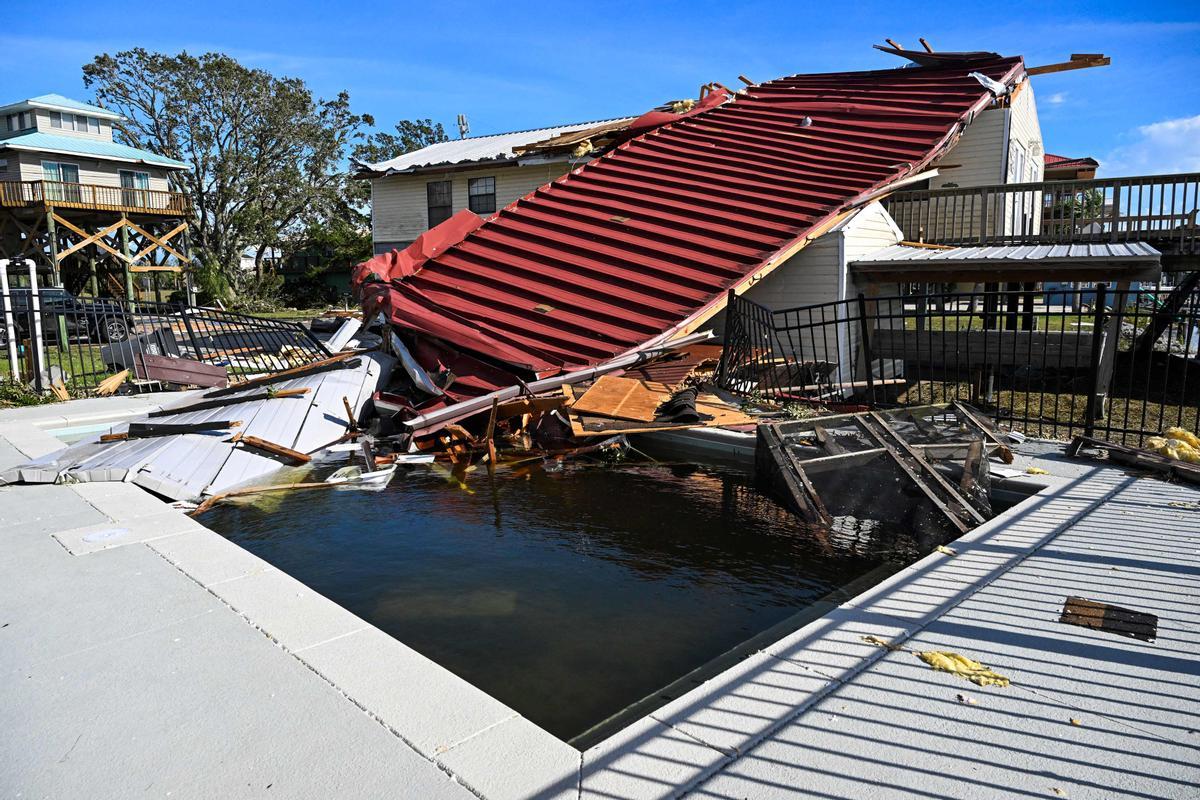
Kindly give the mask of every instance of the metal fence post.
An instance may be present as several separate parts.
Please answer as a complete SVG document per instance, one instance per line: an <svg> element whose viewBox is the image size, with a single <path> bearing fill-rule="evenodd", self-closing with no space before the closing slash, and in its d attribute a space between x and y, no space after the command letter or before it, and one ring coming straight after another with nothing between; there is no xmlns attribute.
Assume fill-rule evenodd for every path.
<svg viewBox="0 0 1200 800"><path fill-rule="evenodd" d="M874 383L872 368L872 356L870 340L870 332L867 320L867 310L865 294L859 291L857 298L860 317L860 336L863 355L865 362L865 376L868 394L871 399L871 403L875 404Z"/></svg>
<svg viewBox="0 0 1200 800"><path fill-rule="evenodd" d="M729 358L734 349L729 345L737 339L730 333L735 329L735 325L740 321L738 317L739 312L736 306L737 295L733 288L728 290L723 338L724 345L718 364L716 378L716 385L722 388L729 388L727 381L729 376Z"/></svg>
<svg viewBox="0 0 1200 800"><path fill-rule="evenodd" d="M29 269L30 289L30 325L32 332L32 367L34 388L39 394L46 389L42 376L45 363L45 355L40 296L37 280L37 270L36 263L31 259L25 259Z"/></svg>
<svg viewBox="0 0 1200 800"><path fill-rule="evenodd" d="M1084 436L1094 436L1099 400L1098 394L1101 375L1101 361L1103 356L1105 332L1104 327L1107 284L1100 283L1095 286L1095 301L1093 311L1093 333L1089 367L1090 371L1089 389L1086 404L1084 427Z"/></svg>
<svg viewBox="0 0 1200 800"><path fill-rule="evenodd" d="M0 301L3 305L4 330L12 382L19 382L20 378L18 351L18 331L13 312L14 308L10 291L8 271L10 263L10 259L0 259Z"/></svg>

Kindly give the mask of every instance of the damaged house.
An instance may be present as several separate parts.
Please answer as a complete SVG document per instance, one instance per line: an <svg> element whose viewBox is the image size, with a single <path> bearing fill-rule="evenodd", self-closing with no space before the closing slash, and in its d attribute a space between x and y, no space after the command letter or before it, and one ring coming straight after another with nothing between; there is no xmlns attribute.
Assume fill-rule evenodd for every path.
<svg viewBox="0 0 1200 800"><path fill-rule="evenodd" d="M368 315L382 313L408 345L416 362L429 375L454 375L436 394L417 392L402 415L410 417L504 389L588 368L699 331L721 329L721 313L731 292L775 309L842 300L858 292L848 263L906 238L878 200L896 189L1040 179L1043 151L1034 98L1022 58L963 52L901 69L790 76L734 90L714 84L687 110L655 110L610 129L588 162L514 200L489 219L463 209L401 250L385 252L358 267L353 280ZM831 350L852 348L850 330ZM421 151L401 158L417 164L426 158ZM482 410L487 403L462 406L467 414ZM375 180L376 197L389 179Z"/></svg>

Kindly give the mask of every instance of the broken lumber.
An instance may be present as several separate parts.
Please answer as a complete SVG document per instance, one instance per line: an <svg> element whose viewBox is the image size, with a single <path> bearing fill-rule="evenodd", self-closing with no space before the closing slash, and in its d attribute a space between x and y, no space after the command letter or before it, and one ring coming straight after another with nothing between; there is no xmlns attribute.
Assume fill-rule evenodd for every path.
<svg viewBox="0 0 1200 800"><path fill-rule="evenodd" d="M193 423L174 424L150 423L130 423L127 431L101 435L100 442L124 441L130 439L157 438L167 436L194 433L209 433L223 431L241 426L242 421L212 421Z"/></svg>
<svg viewBox="0 0 1200 800"><path fill-rule="evenodd" d="M1110 460L1131 467L1155 471L1170 477L1200 485L1200 466L1176 459L1147 450L1109 442L1082 435L1076 435L1065 452L1069 457L1078 458L1089 457L1081 452L1084 447L1106 451Z"/></svg>
<svg viewBox="0 0 1200 800"><path fill-rule="evenodd" d="M777 428L770 424L760 424L757 429L756 460L755 472L761 482L766 483L775 495L785 500L785 505L809 523L831 524L832 520L826 508L800 463L788 450Z"/></svg>
<svg viewBox="0 0 1200 800"><path fill-rule="evenodd" d="M310 387L276 390L268 390L264 392L238 397L219 398L211 400L203 400L192 404L153 411L148 414L149 417L155 417L170 416L249 402L281 398L302 396L310 392Z"/></svg>
<svg viewBox="0 0 1200 800"><path fill-rule="evenodd" d="M655 422L657 408L672 395L665 385L632 378L603 375L575 401L571 409L577 413L643 422Z"/></svg>
<svg viewBox="0 0 1200 800"><path fill-rule="evenodd" d="M239 435L236 440L244 445L267 452L274 455L288 459L297 464L307 463L312 460L310 456L282 445L249 435Z"/></svg>
<svg viewBox="0 0 1200 800"><path fill-rule="evenodd" d="M115 374L104 379L97 385L96 392L97 396L107 396L111 395L126 381L130 374L129 369L125 369Z"/></svg>
<svg viewBox="0 0 1200 800"><path fill-rule="evenodd" d="M1073 54L1069 61L1027 68L1026 75L1031 76L1110 65L1112 59L1101 54Z"/></svg>
<svg viewBox="0 0 1200 800"><path fill-rule="evenodd" d="M565 395L560 394L546 397L529 397L503 403L493 402L494 416L498 419L503 419L514 416L530 413L534 411L544 412L559 409L567 403L567 399Z"/></svg>
<svg viewBox="0 0 1200 800"><path fill-rule="evenodd" d="M435 431L443 424L458 421L489 409L493 399L504 401L526 394L543 392L564 384L573 384L595 379L602 375L644 363L663 353L713 338L711 330L682 336L672 341L629 352L602 364L568 373L545 378L525 384L510 386L417 416L402 423L412 430L414 436Z"/></svg>
<svg viewBox="0 0 1200 800"><path fill-rule="evenodd" d="M232 383L227 387L208 392L203 397L212 398L226 396L249 388L266 385L296 378L305 377L334 369L351 368L356 365L350 361L357 356L370 351L370 348L342 352L331 357L271 374Z"/></svg>
<svg viewBox="0 0 1200 800"><path fill-rule="evenodd" d="M135 378L185 386L191 385L206 388L223 387L228 384L228 367L206 364L196 360L173 356L157 355L138 351L134 356L133 370Z"/></svg>

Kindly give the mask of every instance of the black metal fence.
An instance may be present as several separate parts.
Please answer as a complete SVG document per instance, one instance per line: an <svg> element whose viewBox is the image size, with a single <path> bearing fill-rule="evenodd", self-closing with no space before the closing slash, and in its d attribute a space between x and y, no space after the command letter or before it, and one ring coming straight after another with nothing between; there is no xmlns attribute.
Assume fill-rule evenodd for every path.
<svg viewBox="0 0 1200 800"><path fill-rule="evenodd" d="M42 392L59 383L73 396L87 395L108 377L129 369L128 383L137 389L163 389L163 380L148 367L144 355L174 357L225 369L230 379L277 372L331 355L306 327L294 322L266 319L215 309L109 299L79 299L59 289L12 288L0 295L0 379L24 383Z"/></svg>
<svg viewBox="0 0 1200 800"><path fill-rule="evenodd" d="M1200 293L1167 289L1113 289L1101 284L1092 288L1012 290L954 293L927 291L900 296L857 298L773 312L742 297L731 296L726 319L725 348L717 375L718 384L730 391L779 403L833 406L905 407L962 400L982 408L999 423L1030 435L1061 439L1083 432L1125 444L1141 444L1144 437L1174 426L1200 433Z"/></svg>

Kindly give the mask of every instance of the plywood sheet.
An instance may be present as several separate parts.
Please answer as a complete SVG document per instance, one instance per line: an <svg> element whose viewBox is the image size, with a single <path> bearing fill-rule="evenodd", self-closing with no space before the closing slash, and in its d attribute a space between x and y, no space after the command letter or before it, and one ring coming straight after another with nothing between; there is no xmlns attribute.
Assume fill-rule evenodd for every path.
<svg viewBox="0 0 1200 800"><path fill-rule="evenodd" d="M581 414L599 416L642 422L654 422L656 408L670 397L669 389L663 384L632 378L604 375L599 378L584 394L576 399L571 410Z"/></svg>

